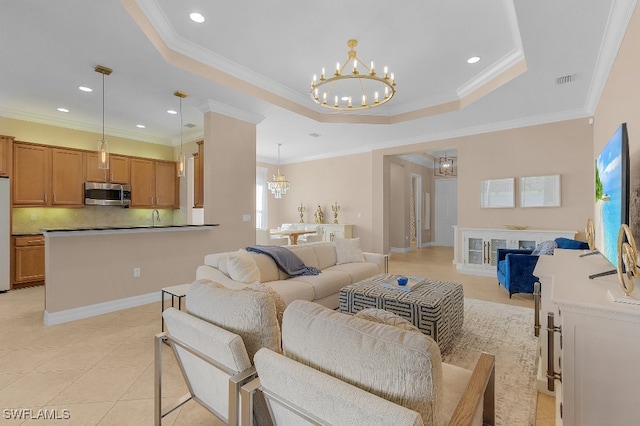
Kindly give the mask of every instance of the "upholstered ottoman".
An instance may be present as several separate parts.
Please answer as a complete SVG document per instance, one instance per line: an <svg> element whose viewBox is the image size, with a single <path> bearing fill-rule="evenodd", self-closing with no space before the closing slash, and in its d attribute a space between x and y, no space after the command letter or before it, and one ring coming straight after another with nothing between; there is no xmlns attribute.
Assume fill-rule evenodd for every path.
<svg viewBox="0 0 640 426"><path fill-rule="evenodd" d="M462 328L464 317L464 301L463 290L461 284L417 278L424 282L412 290L407 292L395 289L383 288L382 284L396 281L397 275L381 274L347 286L340 291L339 300L339 306L341 313L354 314L365 308L380 308L394 313L410 321L425 334L431 337L438 343L441 352L445 352L450 348L455 336Z"/></svg>

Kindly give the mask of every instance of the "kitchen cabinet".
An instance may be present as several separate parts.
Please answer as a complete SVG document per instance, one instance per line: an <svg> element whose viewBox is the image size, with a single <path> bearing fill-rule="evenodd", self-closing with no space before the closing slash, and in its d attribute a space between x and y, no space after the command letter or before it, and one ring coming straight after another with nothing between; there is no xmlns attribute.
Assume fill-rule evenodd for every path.
<svg viewBox="0 0 640 426"><path fill-rule="evenodd" d="M39 145L23 143L15 143L13 151L13 177L12 181L13 189L13 205L20 206L51 206L82 207L84 203L83 187L84 177L84 167L83 152L78 150L54 148Z"/></svg>
<svg viewBox="0 0 640 426"><path fill-rule="evenodd" d="M132 197L131 207L152 208L176 208L180 205L177 192L177 174L175 162L137 158L131 158L131 175Z"/></svg>
<svg viewBox="0 0 640 426"><path fill-rule="evenodd" d="M12 199L13 205L26 206L46 206L49 200L50 184L50 148L38 145L15 143L13 149L13 160Z"/></svg>
<svg viewBox="0 0 640 426"><path fill-rule="evenodd" d="M13 138L6 136L0 136L0 176L10 176L12 167L12 150Z"/></svg>
<svg viewBox="0 0 640 426"><path fill-rule="evenodd" d="M29 286L44 284L45 274L45 252L44 237L41 235L30 235L26 236L17 236L13 237L13 260L14 258L13 269L14 273L12 283L12 288L19 288Z"/></svg>
<svg viewBox="0 0 640 426"><path fill-rule="evenodd" d="M98 169L98 152L87 152L85 155L86 179L85 180L89 182L106 182L124 184L130 184L130 161L129 157L113 154L109 155L109 170Z"/></svg>
<svg viewBox="0 0 640 426"><path fill-rule="evenodd" d="M84 160L82 151L74 150L53 148L51 151L51 191L50 204L54 206L77 207L84 207Z"/></svg>

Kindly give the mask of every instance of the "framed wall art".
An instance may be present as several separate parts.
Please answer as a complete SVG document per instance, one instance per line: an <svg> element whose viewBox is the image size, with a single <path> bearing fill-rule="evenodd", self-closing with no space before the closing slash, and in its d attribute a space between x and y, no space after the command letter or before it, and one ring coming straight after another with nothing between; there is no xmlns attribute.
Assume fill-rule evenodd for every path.
<svg viewBox="0 0 640 426"><path fill-rule="evenodd" d="M514 178L505 178L503 179L482 180L481 185L481 208L515 208L514 185Z"/></svg>
<svg viewBox="0 0 640 426"><path fill-rule="evenodd" d="M526 208L529 207L557 207L561 206L561 185L560 175L552 175L548 176L520 177L520 207Z"/></svg>

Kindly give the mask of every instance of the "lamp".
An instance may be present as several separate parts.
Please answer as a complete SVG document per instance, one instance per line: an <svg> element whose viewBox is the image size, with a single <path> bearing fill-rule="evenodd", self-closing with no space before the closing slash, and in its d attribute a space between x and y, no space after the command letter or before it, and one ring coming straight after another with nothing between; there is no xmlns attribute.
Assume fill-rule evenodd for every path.
<svg viewBox="0 0 640 426"><path fill-rule="evenodd" d="M178 155L177 168L177 177L184 177L185 175L186 156L183 150L183 124L182 103L182 99L188 96L188 93L180 91L174 92L174 96L179 97L180 101L180 107L179 111L180 117L180 151Z"/></svg>
<svg viewBox="0 0 640 426"><path fill-rule="evenodd" d="M278 159L277 174L273 175L273 181L268 182L268 188L272 193L276 199L281 199L284 194L288 191L290 187L290 183L286 180L284 175L280 174L279 165L280 167L280 149L281 143L278 143Z"/></svg>
<svg viewBox="0 0 640 426"><path fill-rule="evenodd" d="M95 72L102 73L102 84L103 88L102 93L102 139L98 141L98 151L99 155L98 164L98 169L109 170L109 156L108 143L105 138L105 128L104 124L105 118L105 90L104 77L110 75L113 70L100 65L95 66Z"/></svg>
<svg viewBox="0 0 640 426"><path fill-rule="evenodd" d="M339 61L336 66L336 70L333 77L327 78L323 67L319 80L315 74L312 80L310 93L313 100L320 106L335 110L344 111L362 110L379 106L391 100L395 93L395 84L394 74L389 72L385 65L382 78L376 74L373 61L368 66L358 58L354 49L357 45L357 40L351 38L347 43L349 48L348 57L341 67ZM350 73L343 73L350 61L354 67ZM358 69L358 63L366 72L361 73Z"/></svg>
<svg viewBox="0 0 640 426"><path fill-rule="evenodd" d="M434 158L434 176L457 176L456 157L450 157L445 153L445 157L438 157Z"/></svg>

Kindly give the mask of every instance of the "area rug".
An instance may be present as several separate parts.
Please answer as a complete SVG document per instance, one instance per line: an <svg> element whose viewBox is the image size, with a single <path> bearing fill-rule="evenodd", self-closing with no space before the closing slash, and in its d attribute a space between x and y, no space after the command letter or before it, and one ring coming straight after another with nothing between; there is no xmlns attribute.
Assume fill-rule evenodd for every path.
<svg viewBox="0 0 640 426"><path fill-rule="evenodd" d="M534 309L464 298L464 324L451 349L442 355L443 362L470 369L474 366L482 351L495 355L496 417L496 424L512 426L535 425L537 395L536 384L537 341L533 333Z"/></svg>

